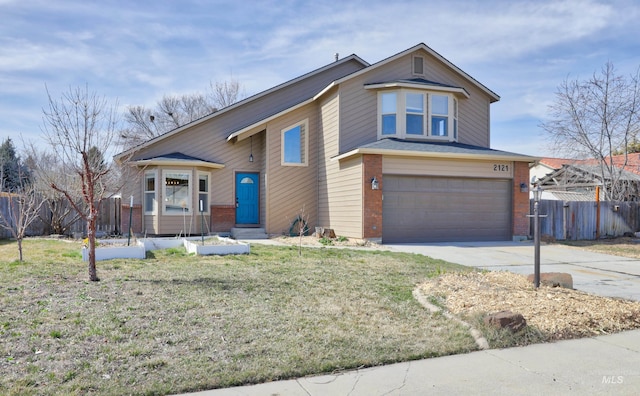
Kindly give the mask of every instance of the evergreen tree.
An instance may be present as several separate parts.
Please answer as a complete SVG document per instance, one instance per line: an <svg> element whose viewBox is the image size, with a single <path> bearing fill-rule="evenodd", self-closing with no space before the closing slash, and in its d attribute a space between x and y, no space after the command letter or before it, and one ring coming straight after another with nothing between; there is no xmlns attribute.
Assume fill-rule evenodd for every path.
<svg viewBox="0 0 640 396"><path fill-rule="evenodd" d="M0 191L17 192L30 180L30 174L27 167L22 162L18 155L11 139L7 137L0 147Z"/></svg>

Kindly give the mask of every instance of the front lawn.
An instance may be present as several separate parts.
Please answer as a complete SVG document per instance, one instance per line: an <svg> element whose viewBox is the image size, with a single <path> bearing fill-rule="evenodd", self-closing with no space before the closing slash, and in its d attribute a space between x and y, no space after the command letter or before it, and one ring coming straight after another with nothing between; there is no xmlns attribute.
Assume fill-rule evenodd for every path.
<svg viewBox="0 0 640 396"><path fill-rule="evenodd" d="M439 314L431 314L411 297L417 283L443 272L466 270L462 267L422 256L375 251L307 248L299 258L297 247L252 246L250 255L216 257L188 256L182 248L151 252L146 260L114 260L97 263L100 282L88 282L86 263L81 261L79 243L34 239L25 241L25 263L13 261L17 254L16 242L0 242L0 394L170 394L275 380L471 351L477 347L465 328Z"/></svg>

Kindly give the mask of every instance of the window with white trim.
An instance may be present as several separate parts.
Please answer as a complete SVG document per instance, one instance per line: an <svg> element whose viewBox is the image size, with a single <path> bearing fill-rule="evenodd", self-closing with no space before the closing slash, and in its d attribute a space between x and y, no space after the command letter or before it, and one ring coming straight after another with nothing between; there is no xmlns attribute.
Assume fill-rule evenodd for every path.
<svg viewBox="0 0 640 396"><path fill-rule="evenodd" d="M199 209L204 213L209 213L209 173L199 173L198 178L199 178L198 189L198 200Z"/></svg>
<svg viewBox="0 0 640 396"><path fill-rule="evenodd" d="M388 137L409 138L425 138L451 141L458 139L458 102L452 93L437 93L408 89L397 89L399 90L379 92L378 99L378 138Z"/></svg>
<svg viewBox="0 0 640 396"><path fill-rule="evenodd" d="M146 172L144 179L144 210L145 214L151 214L156 213L157 209L156 192L156 171Z"/></svg>
<svg viewBox="0 0 640 396"><path fill-rule="evenodd" d="M191 171L164 170L163 173L164 198L163 203L163 214L177 214L181 215L185 213L191 213L191 204L192 198L191 187Z"/></svg>
<svg viewBox="0 0 640 396"><path fill-rule="evenodd" d="M405 110L406 118L406 134L411 135L424 135L424 116L425 110L424 103L425 95L418 93L406 93L406 100Z"/></svg>
<svg viewBox="0 0 640 396"><path fill-rule="evenodd" d="M293 166L308 166L308 119L305 120L294 125L286 128L281 131L281 150L282 154L281 161L282 165Z"/></svg>
<svg viewBox="0 0 640 396"><path fill-rule="evenodd" d="M381 135L395 135L397 132L397 94L394 92L390 93L383 93L380 95L381 101Z"/></svg>
<svg viewBox="0 0 640 396"><path fill-rule="evenodd" d="M453 102L453 138L456 142L458 138L458 101L454 97Z"/></svg>
<svg viewBox="0 0 640 396"><path fill-rule="evenodd" d="M447 95L431 94L431 135L434 136L444 137L448 136L449 114L449 98Z"/></svg>

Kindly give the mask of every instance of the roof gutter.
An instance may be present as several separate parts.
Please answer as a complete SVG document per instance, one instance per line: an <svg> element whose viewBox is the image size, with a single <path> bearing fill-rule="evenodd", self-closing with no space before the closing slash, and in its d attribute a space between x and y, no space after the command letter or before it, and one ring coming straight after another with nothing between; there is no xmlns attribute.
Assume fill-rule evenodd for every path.
<svg viewBox="0 0 640 396"><path fill-rule="evenodd" d="M510 155L473 154L467 153L449 153L412 151L387 149L365 148L358 148L331 158L331 160L338 161L360 155L371 154L412 157L432 158L453 159L489 160L515 161L520 162L534 162L539 160L541 158L514 154Z"/></svg>
<svg viewBox="0 0 640 396"><path fill-rule="evenodd" d="M447 87L443 86L422 84L402 82L392 82L390 83L382 83L365 85L365 89L370 89L374 90L388 88L409 88L432 91L437 91L451 93L455 93L466 98L470 98L470 94L464 88L458 87Z"/></svg>
<svg viewBox="0 0 640 396"><path fill-rule="evenodd" d="M181 160L173 159L175 160L152 159L148 159L146 160L141 160L133 161L129 164L132 166L142 167L151 166L161 166L165 165L174 166L188 166L205 167L213 169L221 169L225 167L225 164L214 163L205 161L185 160Z"/></svg>

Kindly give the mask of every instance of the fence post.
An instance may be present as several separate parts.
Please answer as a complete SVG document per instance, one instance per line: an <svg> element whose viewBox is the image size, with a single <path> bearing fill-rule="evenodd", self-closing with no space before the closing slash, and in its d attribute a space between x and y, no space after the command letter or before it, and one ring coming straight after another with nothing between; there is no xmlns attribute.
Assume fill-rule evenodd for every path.
<svg viewBox="0 0 640 396"><path fill-rule="evenodd" d="M600 186L596 186L595 194L596 206L596 231L595 238L596 240L600 239L600 190Z"/></svg>

